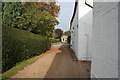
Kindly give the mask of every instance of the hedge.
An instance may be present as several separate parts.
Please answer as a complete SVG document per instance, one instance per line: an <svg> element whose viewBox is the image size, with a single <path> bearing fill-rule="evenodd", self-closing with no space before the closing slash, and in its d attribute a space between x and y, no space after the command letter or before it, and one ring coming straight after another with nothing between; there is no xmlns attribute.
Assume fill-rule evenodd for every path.
<svg viewBox="0 0 120 80"><path fill-rule="evenodd" d="M4 72L10 69L18 63L22 61L37 55L39 55L47 50L49 50L51 45L47 37L41 37L40 35L31 33L32 32L28 32L14 28L5 26L3 26L2 31L3 31L2 34L2 72Z"/></svg>

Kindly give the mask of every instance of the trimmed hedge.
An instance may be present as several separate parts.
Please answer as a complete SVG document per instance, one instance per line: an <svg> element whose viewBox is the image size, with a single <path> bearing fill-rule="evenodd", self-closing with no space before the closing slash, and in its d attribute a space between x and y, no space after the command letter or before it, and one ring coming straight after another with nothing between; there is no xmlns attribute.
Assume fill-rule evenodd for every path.
<svg viewBox="0 0 120 80"><path fill-rule="evenodd" d="M52 43L55 43L60 42L60 39L50 39L51 44Z"/></svg>
<svg viewBox="0 0 120 80"><path fill-rule="evenodd" d="M4 72L8 70L14 66L18 63L22 61L37 55L39 55L47 50L49 50L51 46L47 37L41 37L40 35L31 33L32 32L28 32L14 28L5 26L3 26L2 31L3 31L2 36L2 47L3 45L2 50L2 72Z"/></svg>

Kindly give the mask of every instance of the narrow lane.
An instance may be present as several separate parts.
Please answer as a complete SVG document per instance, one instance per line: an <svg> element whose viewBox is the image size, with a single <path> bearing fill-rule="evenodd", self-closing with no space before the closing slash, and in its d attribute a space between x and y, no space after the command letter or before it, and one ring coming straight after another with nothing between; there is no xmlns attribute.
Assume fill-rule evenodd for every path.
<svg viewBox="0 0 120 80"><path fill-rule="evenodd" d="M73 61L73 60L70 54L73 52L68 48L67 44L58 44L60 45L56 45L52 46L51 50L46 52L43 57L42 57L39 59L34 63L26 67L22 70L20 71L14 76L11 78L89 78L90 76L90 62L85 62L81 61L79 62Z"/></svg>

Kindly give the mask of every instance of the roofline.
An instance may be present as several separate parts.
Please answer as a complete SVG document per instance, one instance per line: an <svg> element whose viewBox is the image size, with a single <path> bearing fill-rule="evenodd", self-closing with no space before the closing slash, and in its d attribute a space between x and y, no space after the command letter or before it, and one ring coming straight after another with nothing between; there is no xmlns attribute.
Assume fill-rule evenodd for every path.
<svg viewBox="0 0 120 80"><path fill-rule="evenodd" d="M75 16L77 8L78 2L78 0L76 0L75 3L74 11L73 14L70 24L70 28L71 30L71 25Z"/></svg>
<svg viewBox="0 0 120 80"><path fill-rule="evenodd" d="M70 24L70 28L71 30L71 26L76 13L78 2L78 0L76 0L75 3L74 11L73 14ZM93 6L92 6L86 2L86 0L85 1L85 3L88 7L93 8Z"/></svg>

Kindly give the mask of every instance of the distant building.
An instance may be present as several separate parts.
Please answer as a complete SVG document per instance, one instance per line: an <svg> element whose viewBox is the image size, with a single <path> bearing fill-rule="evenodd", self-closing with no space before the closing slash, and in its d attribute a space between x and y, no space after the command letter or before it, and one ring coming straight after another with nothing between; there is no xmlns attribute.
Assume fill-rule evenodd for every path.
<svg viewBox="0 0 120 80"><path fill-rule="evenodd" d="M67 38L68 36L67 35L63 35L62 37L61 35L61 42L64 42L62 43L67 42Z"/></svg>

